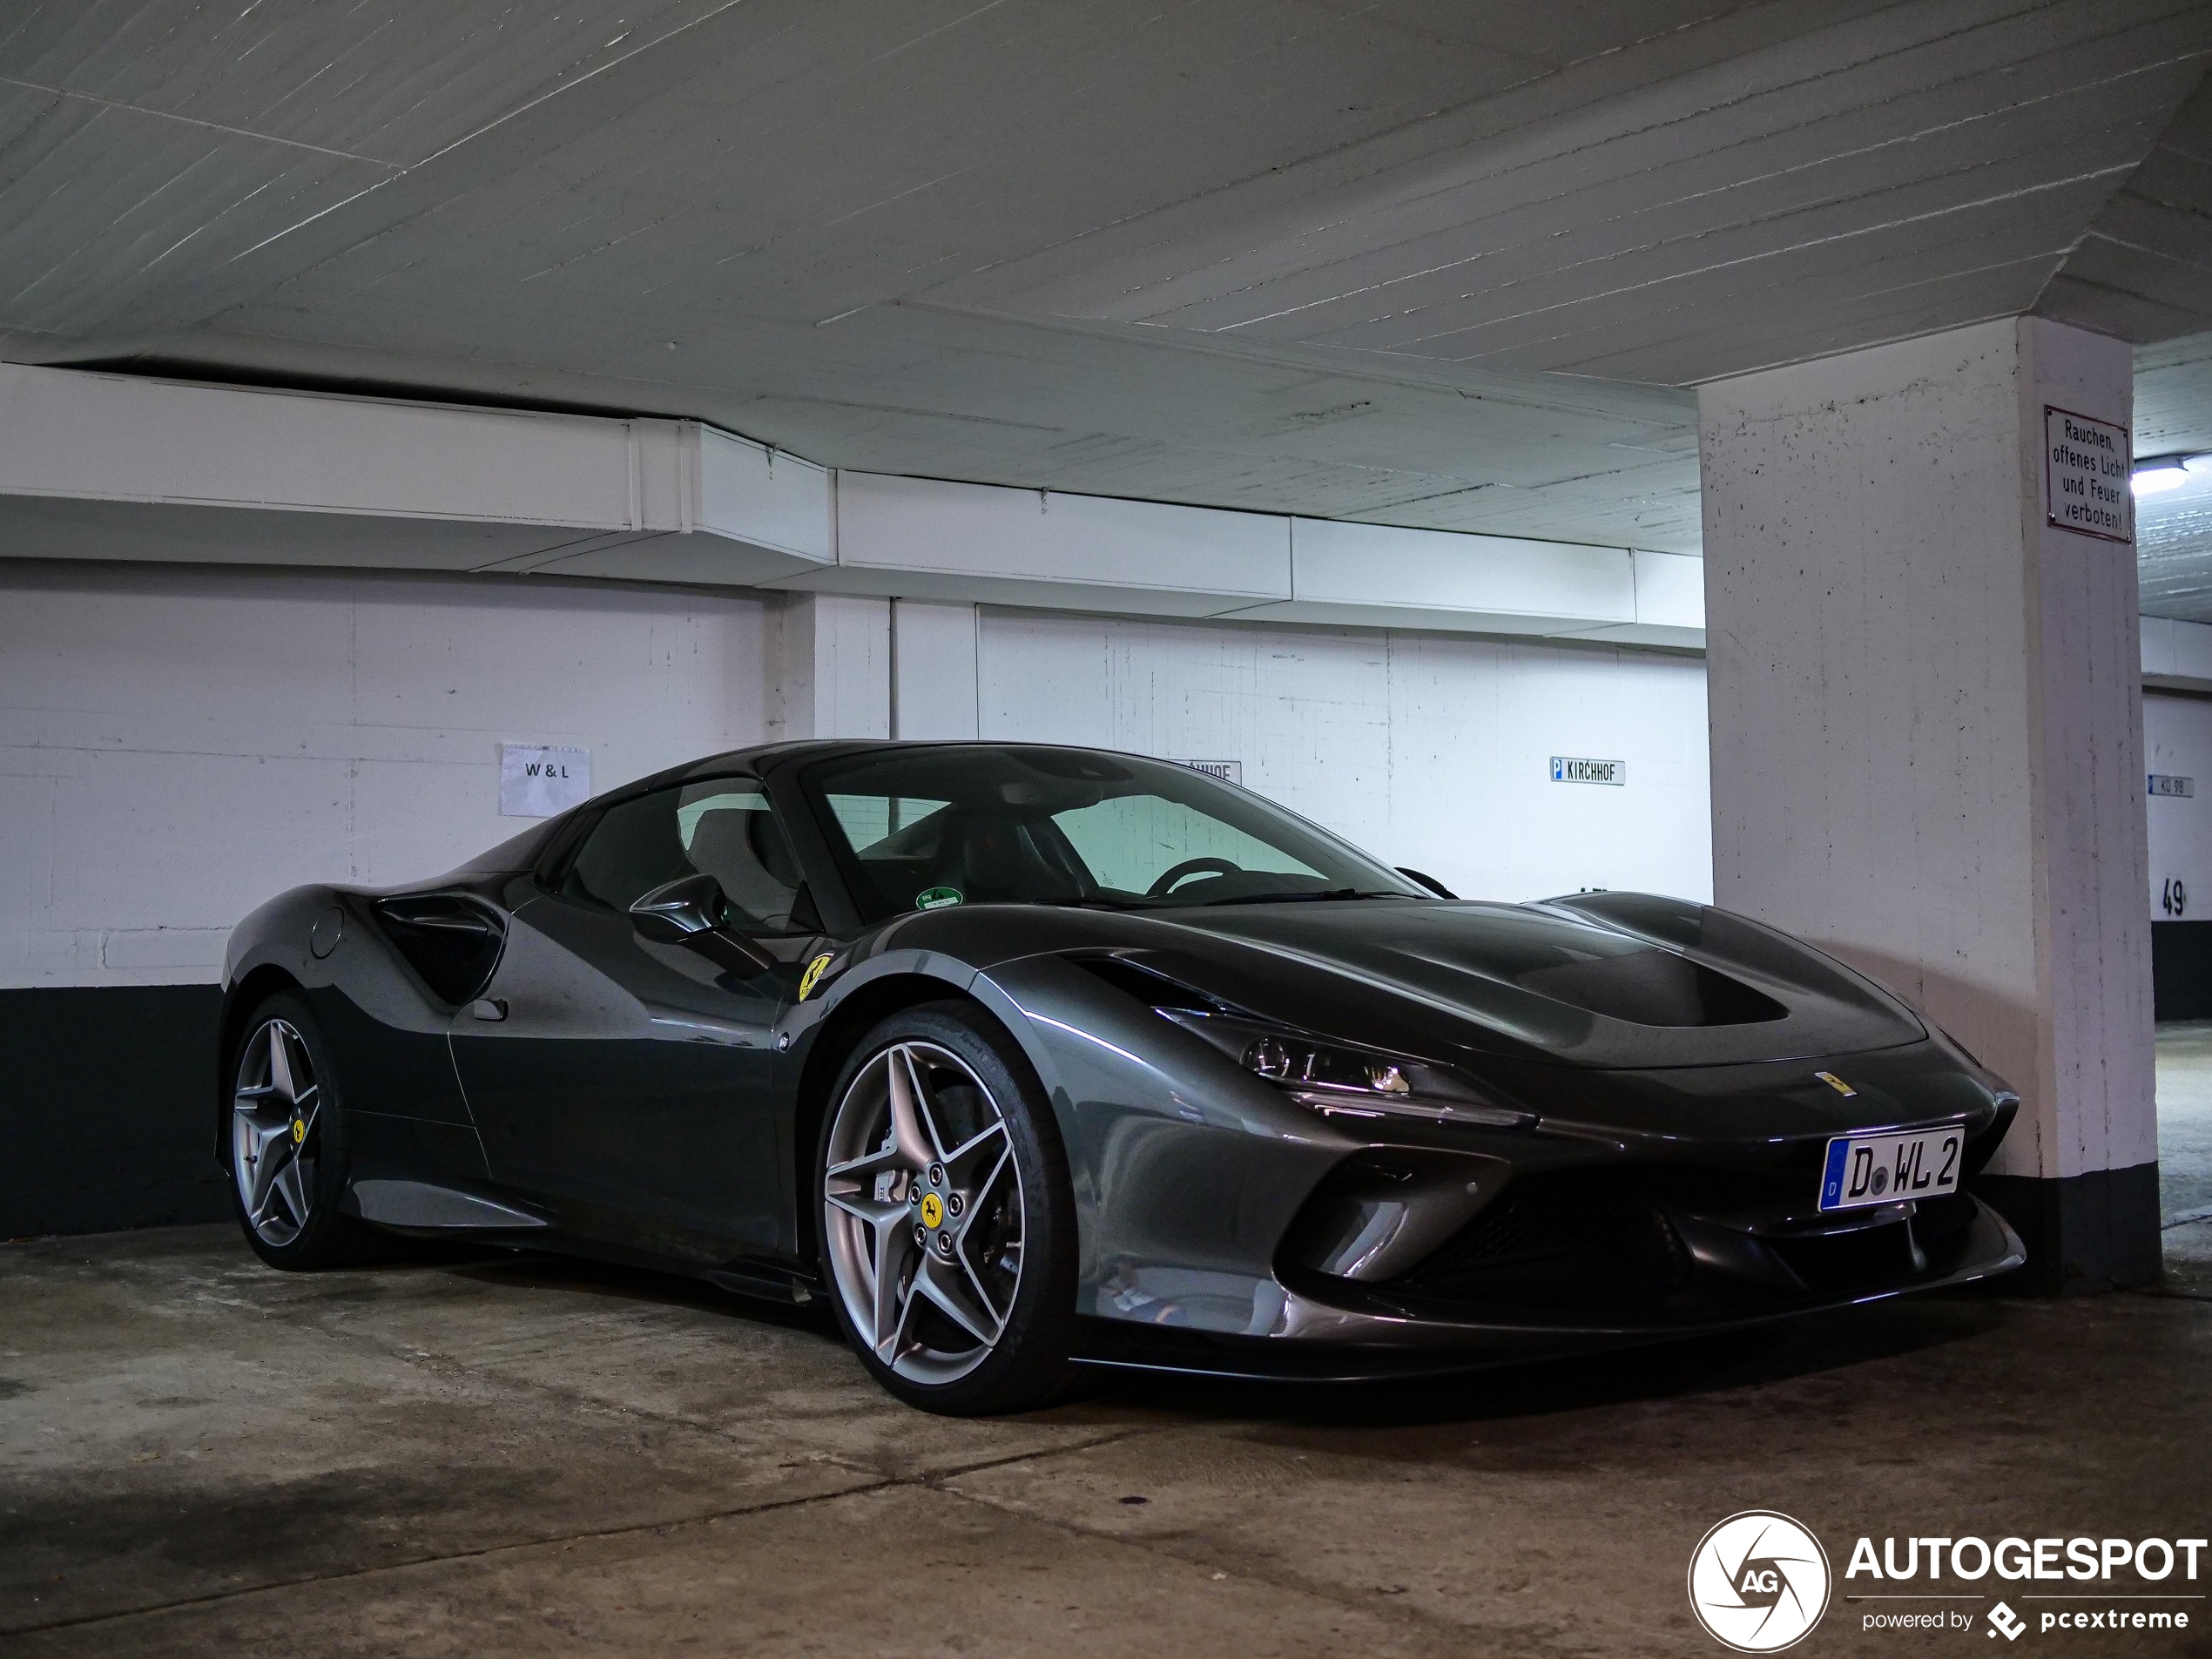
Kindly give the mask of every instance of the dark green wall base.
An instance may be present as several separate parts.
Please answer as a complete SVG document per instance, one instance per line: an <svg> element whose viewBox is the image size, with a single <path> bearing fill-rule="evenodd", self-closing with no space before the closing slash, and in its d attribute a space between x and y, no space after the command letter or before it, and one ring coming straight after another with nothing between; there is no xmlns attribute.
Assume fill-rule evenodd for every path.
<svg viewBox="0 0 2212 1659"><path fill-rule="evenodd" d="M1970 1184L2020 1234L2028 1251L2028 1264L2012 1282L2050 1294L2074 1294L2154 1282L2162 1271L2158 1164L2153 1163L2057 1179L1984 1175Z"/></svg>
<svg viewBox="0 0 2212 1659"><path fill-rule="evenodd" d="M2155 1018L2160 1022L2212 1019L2212 920L2152 922Z"/></svg>
<svg viewBox="0 0 2212 1659"><path fill-rule="evenodd" d="M56 1233L79 1233L226 1218L232 1212L226 1189L212 1164L211 1136L219 990L212 986L0 989L0 1239Z"/></svg>

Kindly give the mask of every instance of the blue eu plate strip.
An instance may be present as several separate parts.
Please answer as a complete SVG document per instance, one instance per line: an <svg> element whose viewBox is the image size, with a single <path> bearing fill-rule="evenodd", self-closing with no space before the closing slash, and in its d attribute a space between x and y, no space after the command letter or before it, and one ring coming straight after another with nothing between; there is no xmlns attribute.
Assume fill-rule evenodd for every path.
<svg viewBox="0 0 2212 1659"><path fill-rule="evenodd" d="M1847 1139L1837 1138L1830 1141L1822 1184L1821 1208L1834 1206L1840 1199L1850 1143Z"/></svg>

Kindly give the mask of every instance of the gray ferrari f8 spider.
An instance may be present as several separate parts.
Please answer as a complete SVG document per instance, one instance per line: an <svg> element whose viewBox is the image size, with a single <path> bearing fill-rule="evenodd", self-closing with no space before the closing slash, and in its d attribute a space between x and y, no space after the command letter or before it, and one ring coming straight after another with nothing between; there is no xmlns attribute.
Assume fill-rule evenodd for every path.
<svg viewBox="0 0 2212 1659"><path fill-rule="evenodd" d="M396 1234L575 1252L671 1270L791 1305L826 1302L865 1367L902 1399L948 1413L1022 1409L1096 1366L1326 1379L1440 1371L1725 1329L1978 1278L2019 1264L2020 1242L1966 1186L2006 1132L2017 1096L1878 984L1815 950L1742 916L1665 897L1600 892L1523 905L1464 901L1233 785L1166 761L1067 746L842 741L786 744L715 756L599 797L436 880L392 889L304 886L265 904L234 932L226 967L215 1145L252 1248L281 1269L356 1259Z"/></svg>

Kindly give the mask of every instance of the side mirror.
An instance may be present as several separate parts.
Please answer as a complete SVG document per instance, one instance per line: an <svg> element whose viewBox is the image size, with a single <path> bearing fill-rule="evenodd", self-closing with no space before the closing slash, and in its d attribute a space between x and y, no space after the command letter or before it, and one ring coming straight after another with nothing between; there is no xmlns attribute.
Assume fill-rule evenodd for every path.
<svg viewBox="0 0 2212 1659"><path fill-rule="evenodd" d="M750 974L771 971L779 965L775 958L755 941L725 926L732 907L714 876L701 872L668 882L643 894L628 907L637 931L647 939L687 946L727 968Z"/></svg>
<svg viewBox="0 0 2212 1659"><path fill-rule="evenodd" d="M678 942L718 927L727 915L728 903L716 879L711 874L697 873L661 885L644 894L629 908L640 933L664 942Z"/></svg>

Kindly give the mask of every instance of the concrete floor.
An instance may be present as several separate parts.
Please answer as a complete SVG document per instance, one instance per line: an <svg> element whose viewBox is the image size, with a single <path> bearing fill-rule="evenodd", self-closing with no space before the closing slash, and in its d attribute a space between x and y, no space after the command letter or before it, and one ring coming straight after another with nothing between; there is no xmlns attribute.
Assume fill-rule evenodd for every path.
<svg viewBox="0 0 2212 1659"><path fill-rule="evenodd" d="M767 1312L685 1284L541 1258L502 1258L289 1278L266 1271L221 1227L43 1241L0 1250L0 1653L33 1655L826 1653L920 1655L1713 1655L1683 1596L1688 1556L1707 1527L1739 1508L1775 1507L1810 1524L1841 1568L1857 1535L2203 1535L2212 1513L2212 1218L2169 1228L2169 1280L2158 1291L2060 1303L1971 1293L1882 1306L1754 1339L1417 1387L1322 1392L1146 1381L1015 1421L952 1422L906 1411L876 1391L820 1323ZM2212 1214L2212 1025L2161 1037L2168 1216ZM1981 1642L1958 1636L1863 1635L1860 1607L1838 1601L1804 1651ZM2188 1637L2083 1636L2102 1652L2212 1653L2212 1611Z"/></svg>

